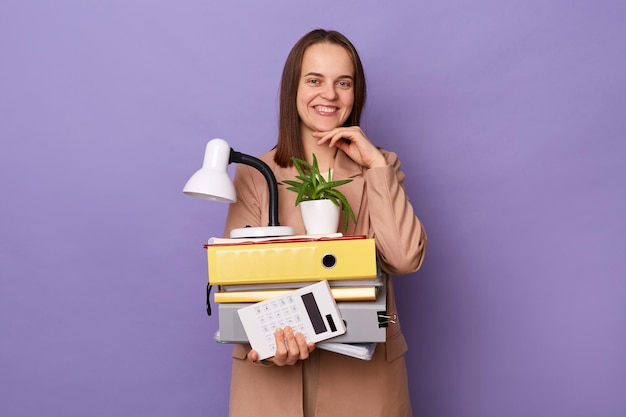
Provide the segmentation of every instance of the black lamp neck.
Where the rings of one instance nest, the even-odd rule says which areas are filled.
[[[278,217],[278,188],[277,181],[270,167],[264,162],[258,158],[235,151],[231,147],[229,163],[241,163],[252,167],[261,172],[267,181],[269,192],[269,226],[279,226]]]

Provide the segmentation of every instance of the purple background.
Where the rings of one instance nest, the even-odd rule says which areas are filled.
[[[237,2],[120,0],[114,1],[62,0],[36,2],[4,0],[0,3],[0,222],[0,416],[226,416],[231,348],[212,343],[217,318],[204,315],[205,255],[202,245],[209,236],[220,235],[227,206],[186,197],[180,192],[187,178],[200,166],[206,141],[223,136],[239,151],[259,155],[275,143],[279,76],[289,49],[302,34],[316,27],[339,29],[353,40],[362,55],[371,90],[363,128],[375,143],[399,153],[407,176],[407,190],[430,235],[426,261],[421,272],[396,279],[399,302],[410,350],[407,357],[415,416],[433,417],[626,416],[626,197],[623,183],[626,178],[626,60],[624,52],[626,5],[623,1],[513,0],[382,1],[378,0]]]

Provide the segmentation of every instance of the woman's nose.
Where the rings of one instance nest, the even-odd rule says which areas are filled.
[[[322,97],[329,100],[333,100],[337,98],[337,92],[334,84],[327,84],[324,88],[322,92]]]

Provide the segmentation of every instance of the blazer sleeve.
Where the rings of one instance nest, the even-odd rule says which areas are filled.
[[[422,224],[415,214],[414,209],[405,192],[404,183],[405,174],[400,170],[400,160],[394,152],[384,152],[387,163],[385,167],[369,169],[365,172],[367,200],[369,206],[370,226],[376,241],[378,251],[383,270],[394,275],[411,273],[417,271],[422,264],[424,257],[427,240],[427,236]]]

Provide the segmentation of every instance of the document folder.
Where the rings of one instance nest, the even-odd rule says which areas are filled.
[[[328,341],[346,343],[382,342],[386,340],[387,315],[386,308],[386,286],[381,286],[379,290],[375,301],[363,301],[355,302],[349,301],[336,303],[346,326],[346,333],[328,340]],[[223,303],[218,305],[219,331],[219,341],[225,343],[248,343],[246,333],[237,313],[239,309],[250,305],[250,303]]]
[[[262,291],[260,290],[290,290],[303,287],[320,281],[287,282],[264,283],[256,284],[248,284],[223,285],[218,286],[221,292]],[[379,287],[383,285],[383,279],[381,276],[380,270],[376,278],[355,278],[345,279],[329,280],[329,285],[333,288],[354,288],[375,287]]]
[[[266,283],[318,281],[323,280],[343,280],[353,278],[373,278],[377,276],[375,239],[360,237],[314,240],[274,241],[254,243],[206,245],[208,256],[209,284],[215,285],[253,284]]]
[[[215,292],[214,295],[214,303],[239,303],[258,302],[266,300],[270,298],[283,295],[294,289],[276,289],[264,290]],[[347,287],[331,288],[332,297],[337,301],[371,301],[376,299],[377,287],[371,286],[369,287]]]

